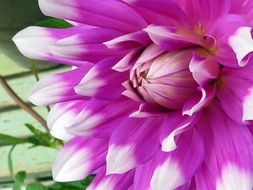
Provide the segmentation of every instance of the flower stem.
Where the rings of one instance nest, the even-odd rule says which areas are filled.
[[[34,118],[45,128],[48,133],[49,131],[49,127],[48,129],[47,124],[43,117],[41,116],[27,104],[15,93],[5,80],[0,74],[0,83],[6,91],[10,96],[17,104],[19,106],[28,113]]]

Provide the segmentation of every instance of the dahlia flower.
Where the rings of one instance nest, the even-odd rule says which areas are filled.
[[[52,135],[66,141],[66,145],[61,149],[53,167],[53,176],[56,181],[69,181],[82,179],[91,174],[97,175],[87,190],[215,190],[253,190],[253,128],[252,124],[253,114],[253,60],[251,55],[253,51],[252,29],[253,23],[253,1],[249,0],[39,0],[40,9],[46,15],[67,20],[73,25],[69,28],[60,29],[29,27],[18,33],[13,39],[20,51],[29,58],[50,61],[74,66],[68,71],[46,77],[36,84],[31,93],[30,101],[37,105],[55,104],[48,117],[48,122]]]

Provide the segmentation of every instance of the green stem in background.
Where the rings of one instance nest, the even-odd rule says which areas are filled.
[[[33,60],[30,60],[31,70],[34,75],[37,82],[38,82],[40,78],[39,77],[38,71],[35,64]],[[50,107],[48,106],[46,106],[48,112],[50,112]]]
[[[24,110],[32,116],[45,128],[48,133],[49,131],[49,127],[48,129],[47,124],[43,117],[41,116],[27,104],[15,93],[5,80],[0,74],[0,83],[13,100]]]
[[[12,155],[13,151],[16,146],[17,145],[13,145],[10,150],[8,154],[8,166],[10,173],[11,177],[14,179],[13,163],[12,159]]]
[[[39,77],[38,72],[36,68],[36,66],[33,60],[30,60],[31,68],[31,70],[34,75],[36,79],[36,81],[39,81]]]

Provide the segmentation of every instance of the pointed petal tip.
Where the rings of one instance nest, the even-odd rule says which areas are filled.
[[[40,27],[32,26],[24,29],[19,32],[15,35],[13,36],[12,40],[15,44],[16,46],[23,55],[31,59],[42,59],[47,56],[49,52],[47,48],[48,44],[52,43],[53,39],[49,36],[48,36],[47,32],[44,28]],[[36,41],[36,44],[34,44],[34,41]]]
[[[117,147],[117,146],[112,145],[109,149],[108,153],[106,157],[107,164],[106,173],[107,175],[112,174],[122,174],[130,170],[135,164],[133,149],[132,145],[120,146]]]

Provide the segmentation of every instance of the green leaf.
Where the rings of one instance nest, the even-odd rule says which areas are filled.
[[[26,190],[48,190],[48,188],[42,184],[37,182],[33,183],[31,183],[26,186]]]
[[[31,124],[26,123],[25,125],[31,132],[37,136],[40,136],[44,134],[44,132],[40,131],[42,130],[37,129]]]
[[[61,183],[57,182],[56,182],[48,188],[51,190],[62,190],[63,188]]]
[[[52,28],[67,28],[72,27],[70,26],[72,25],[64,20],[56,18],[50,18],[42,21],[40,21],[34,24],[37,26]]]
[[[82,184],[84,188],[87,188],[94,178],[96,176],[91,175],[85,178],[85,179],[81,181],[81,185]]]
[[[86,189],[91,182],[94,177],[92,176],[88,176],[86,179],[78,181],[70,182],[56,182],[48,188],[50,189],[48,190],[82,190]]]
[[[14,180],[13,190],[21,190],[21,186],[24,181],[26,177],[26,172],[24,171],[20,171],[15,175]]]
[[[12,136],[0,133],[0,144],[9,145],[14,145],[24,143],[26,142],[25,139],[23,139]]]
[[[24,171],[19,171],[15,176],[15,180],[23,183],[26,177],[26,172]]]
[[[63,143],[62,141],[55,138],[51,136],[51,135],[40,130],[35,128],[33,125],[29,124],[25,124],[25,126],[35,135],[33,136],[27,137],[26,141],[34,145],[31,148],[38,146],[44,146],[58,149],[58,148],[62,147]]]

